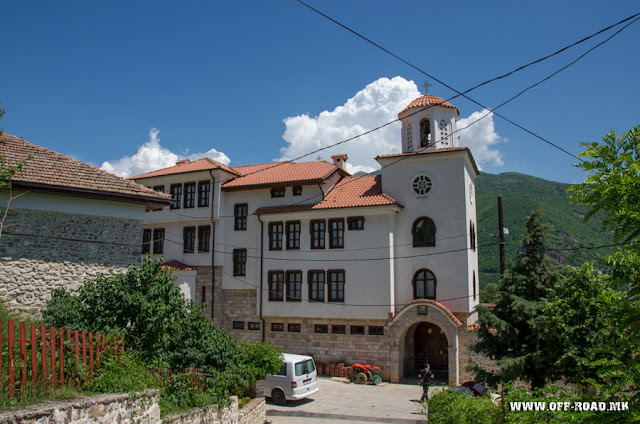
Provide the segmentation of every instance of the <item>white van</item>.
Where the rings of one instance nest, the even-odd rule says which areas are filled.
[[[317,392],[318,391],[316,367],[312,357],[301,355],[282,353],[283,364],[277,375],[266,375],[264,382],[264,395],[272,398],[273,402],[279,405],[283,405],[289,400],[297,400],[305,398]]]

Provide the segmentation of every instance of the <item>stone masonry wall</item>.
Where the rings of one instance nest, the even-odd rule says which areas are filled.
[[[94,396],[89,398],[44,402],[30,405],[21,409],[0,411],[0,424],[30,423],[49,424],[109,424],[126,422],[144,424],[157,424],[161,423],[157,391],[151,390],[140,394],[113,394]]]
[[[142,238],[142,222],[138,220],[20,209],[10,209],[0,241],[0,296],[10,308],[31,314],[37,314],[49,298],[52,291],[57,287],[78,288],[86,278],[95,276],[99,273],[110,274],[123,272],[129,264],[139,264]]]

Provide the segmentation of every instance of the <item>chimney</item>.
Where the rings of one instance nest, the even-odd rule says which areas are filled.
[[[330,156],[332,158],[334,165],[335,165],[339,168],[346,171],[346,163],[348,159],[348,158],[347,154],[338,154]]]
[[[184,164],[189,163],[189,160],[187,159],[182,159],[184,160],[180,160],[176,162],[176,165],[180,165]]]

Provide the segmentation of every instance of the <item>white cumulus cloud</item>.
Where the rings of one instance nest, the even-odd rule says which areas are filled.
[[[208,157],[225,164],[227,164],[231,161],[227,155],[214,149],[208,151],[203,153],[196,153],[183,155],[174,153],[160,145],[159,130],[153,127],[149,133],[149,141],[138,147],[138,151],[133,156],[125,156],[116,160],[103,162],[101,169],[125,178],[159,169],[173,166],[179,160],[184,159],[195,160],[204,157]]]
[[[324,111],[314,118],[306,114],[283,119],[286,128],[282,138],[289,144],[280,150],[280,160],[291,160],[316,150],[350,138],[397,119],[397,114],[401,111],[412,101],[421,95],[415,83],[398,76],[391,79],[381,78],[371,83],[344,104],[331,111]],[[380,167],[373,158],[379,154],[397,153],[401,151],[400,136],[401,123],[397,122],[353,140],[303,158],[303,161],[315,160],[319,157],[331,162],[330,156],[339,153],[348,154],[347,170],[352,173],[360,171],[370,172]],[[492,114],[459,133],[459,144],[470,148],[478,165],[489,163],[498,166],[502,165],[501,152],[490,147],[504,140],[495,132]],[[485,112],[474,112],[467,118],[458,119],[457,129],[465,127],[482,116]]]
[[[337,107],[332,111],[324,111],[314,118],[305,114],[284,119],[286,128],[283,138],[289,144],[281,150],[280,160],[293,159],[318,149],[363,133],[398,118],[397,114],[409,103],[420,95],[415,83],[399,77],[391,78],[381,78],[368,85],[343,105]],[[318,155],[331,163],[330,155],[344,153],[348,154],[347,171],[354,173],[360,171],[369,172],[379,168],[377,162],[373,159],[376,155],[400,151],[400,123],[397,122],[367,135],[307,157],[301,160],[316,160]]]
[[[493,113],[486,110],[473,112],[469,117],[457,120],[457,127],[459,138],[459,145],[469,147],[479,168],[482,169],[482,165],[488,164],[495,166],[503,166],[502,155],[500,151],[491,147],[506,140],[499,136],[494,127]]]

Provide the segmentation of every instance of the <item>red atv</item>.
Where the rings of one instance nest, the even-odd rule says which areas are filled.
[[[379,375],[373,375],[371,370],[380,370],[380,368],[375,366],[358,364],[353,364],[352,367],[353,373],[352,380],[358,384],[363,384],[372,383],[378,385],[383,381]]]

